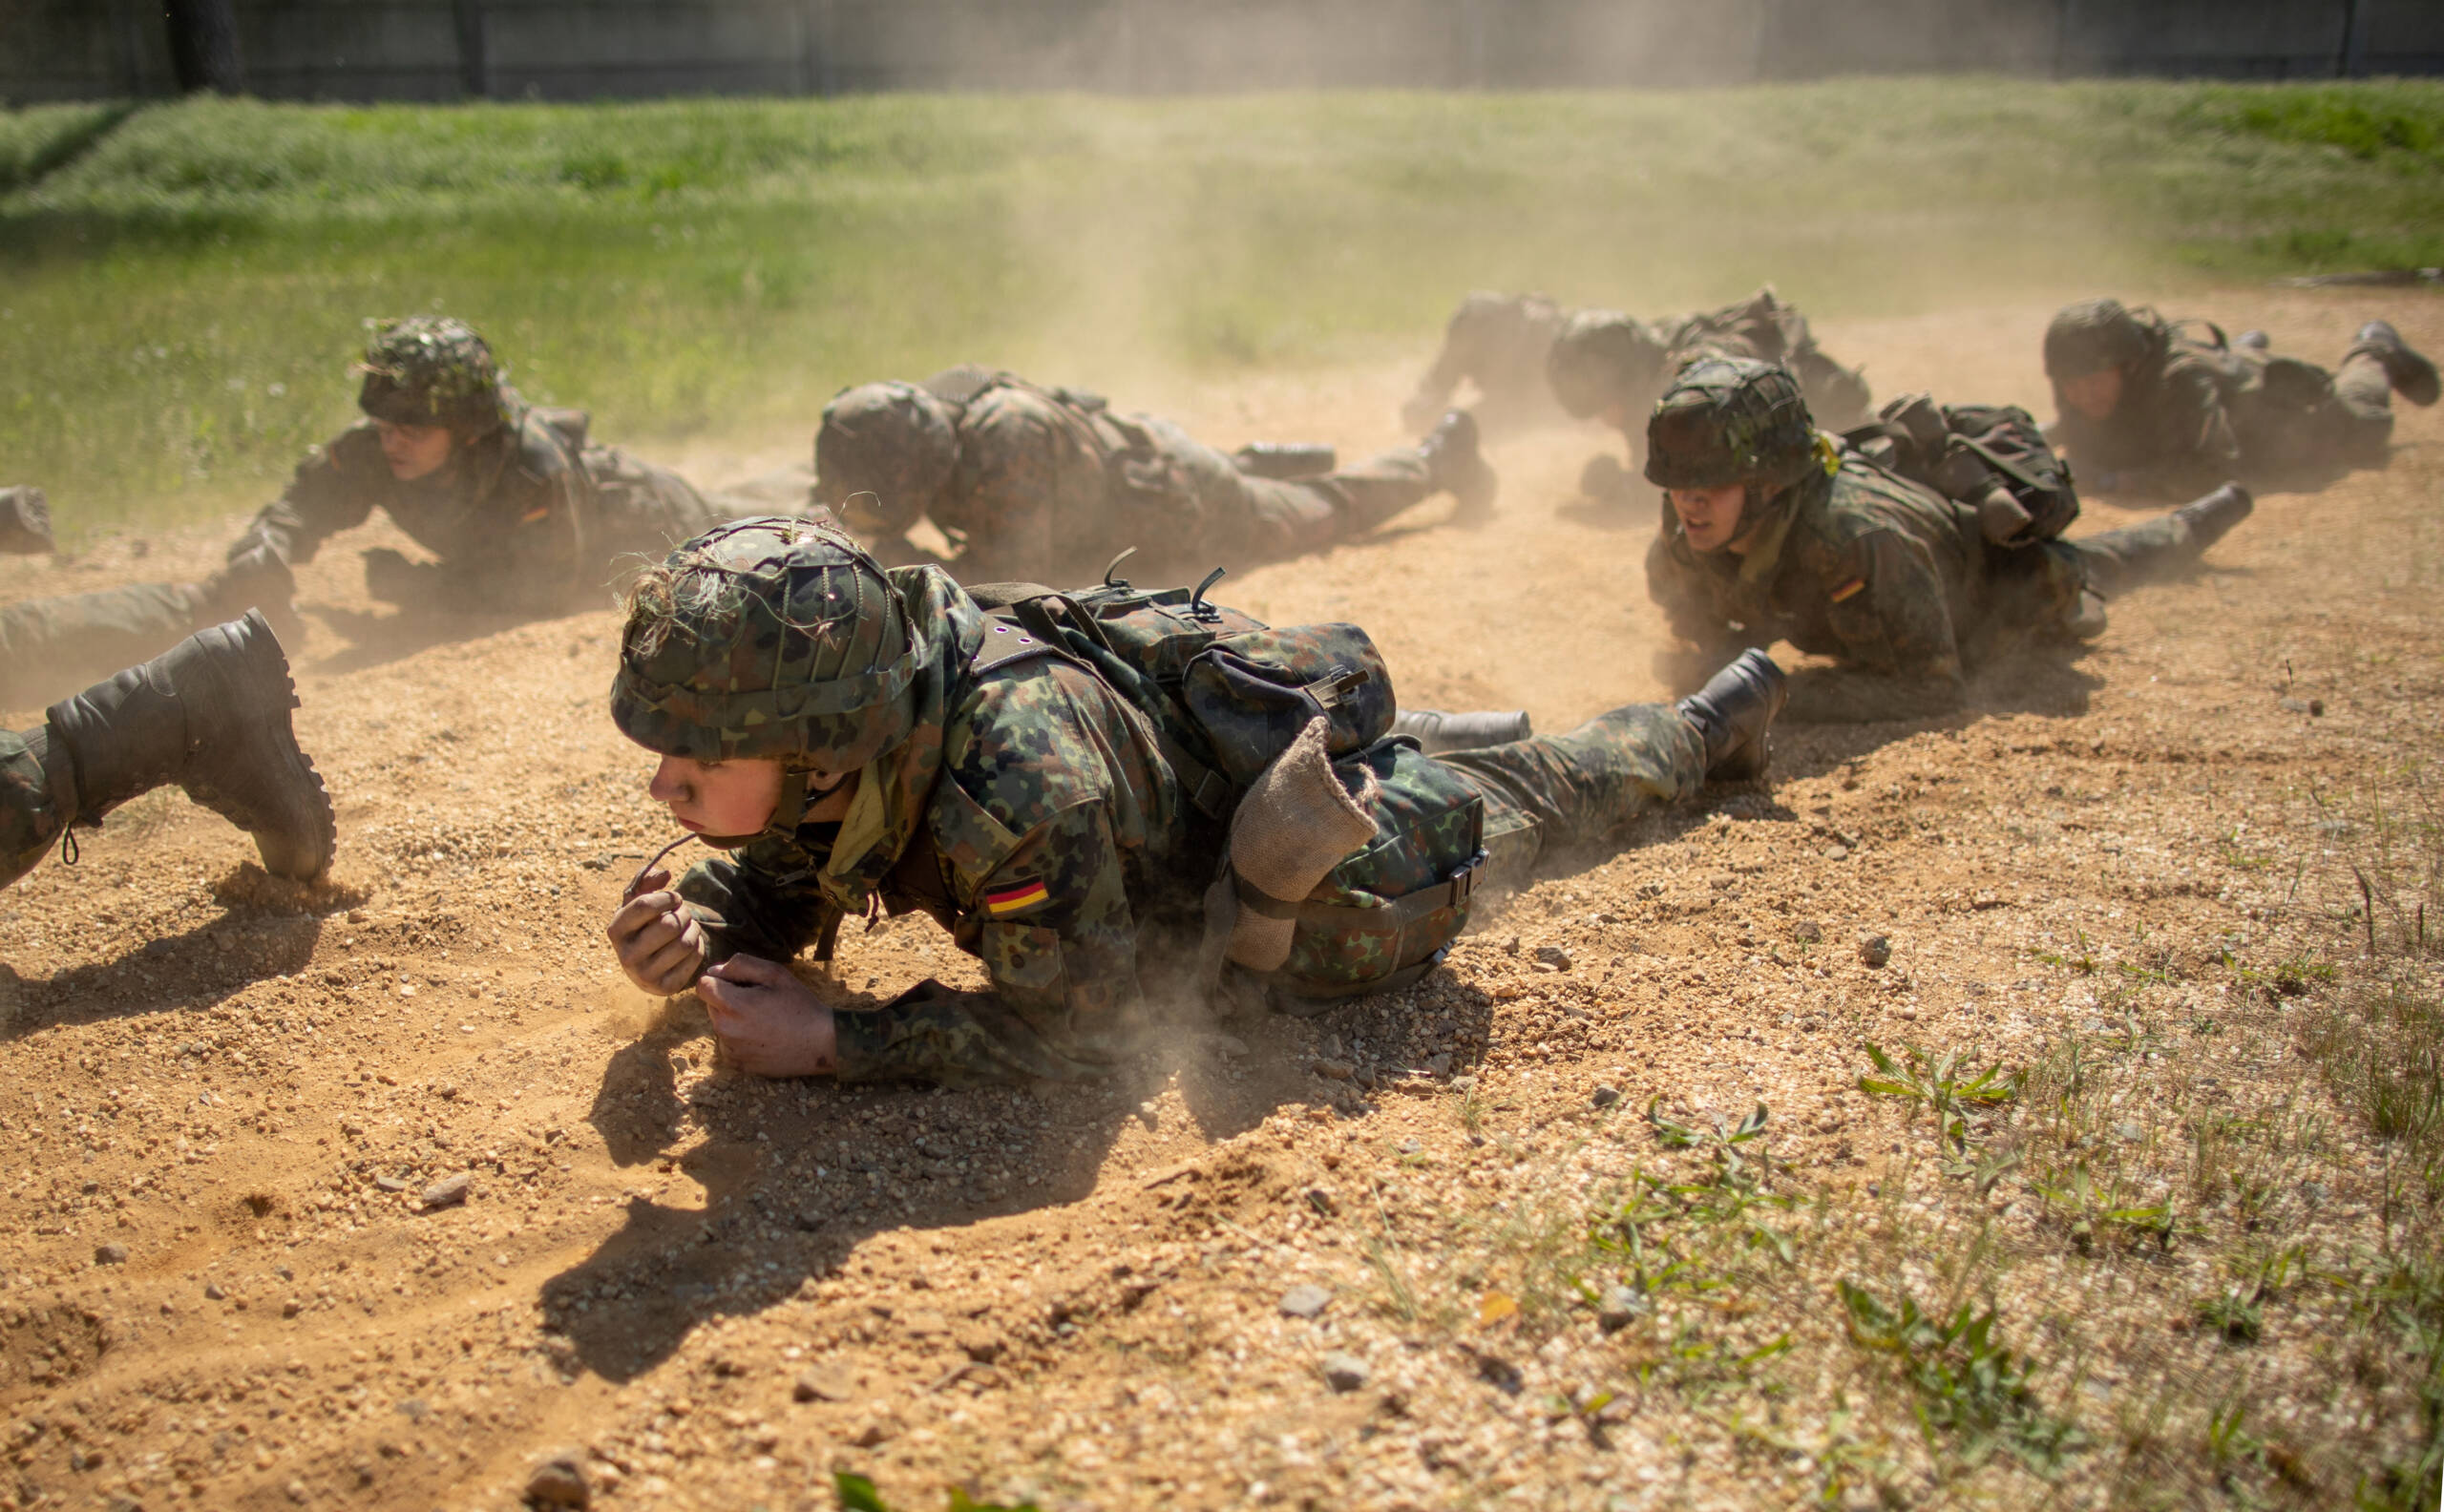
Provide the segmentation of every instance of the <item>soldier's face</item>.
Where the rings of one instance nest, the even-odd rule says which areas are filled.
[[[2124,388],[2124,373],[2118,366],[2059,381],[2056,386],[2058,399],[2062,405],[2095,422],[2109,419],[2117,409]]]
[[[783,773],[779,761],[767,759],[742,759],[710,763],[664,754],[648,786],[649,796],[667,806],[674,820],[691,832],[728,836],[755,834],[764,829],[777,807]]]
[[[1718,551],[1731,544],[1738,534],[1746,494],[1745,485],[1738,484],[1709,489],[1671,489],[1666,494],[1692,548],[1699,552]]]
[[[375,423],[385,459],[395,478],[407,482],[429,476],[448,464],[454,441],[447,427],[405,425],[376,419]]]

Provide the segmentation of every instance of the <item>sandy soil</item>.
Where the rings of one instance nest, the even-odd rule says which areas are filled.
[[[0,1127],[20,1153],[0,1190],[0,1506],[495,1508],[516,1505],[538,1458],[565,1452],[607,1506],[830,1507],[834,1467],[873,1474],[898,1506],[938,1505],[946,1486],[1048,1506],[1738,1506],[1865,1499],[2029,1502],[2040,1485],[2011,1459],[1949,1465],[1927,1451],[1888,1362],[1846,1338],[1833,1282],[1992,1301],[2051,1406],[2084,1427],[2054,1495],[2068,1506],[2251,1494],[2325,1505],[2403,1434],[2398,1382],[2329,1359],[2345,1319],[2328,1292],[2269,1292],[2264,1336],[2246,1352],[2189,1319],[2224,1268],[2273,1230],[2335,1252],[2384,1246],[2397,1222],[2380,1148],[2327,1103],[2292,1050],[2278,961],[2348,955],[2352,807],[2435,746],[2442,415],[2406,411],[2394,467],[2314,495],[2272,495],[2194,578],[2117,602],[2109,636],[2079,659],[1993,668],[1971,713],[1933,723],[1790,732],[1771,784],[1644,824],[1486,923],[1428,983],[1309,1021],[1240,1021],[1181,1039],[1104,1090],[956,1092],[754,1083],[724,1070],[694,1000],[649,1001],[618,977],[598,933],[629,872],[666,836],[642,791],[646,764],[603,717],[616,624],[608,612],[432,640],[364,600],[351,547],[395,543],[376,523],[302,572],[301,731],[339,803],[342,852],[331,886],[305,893],[262,876],[247,840],[173,792],[151,796],[0,897]],[[1413,704],[1527,706],[1547,730],[1658,691],[1639,562],[1652,518],[1593,519],[1568,502],[1591,430],[1504,439],[1501,520],[1464,534],[1432,502],[1366,543],[1243,575],[1218,595],[1274,621],[1348,618],[1375,632]],[[1925,1118],[1857,1090],[1868,1045],[1909,1041],[2038,1069],[2060,1095],[1990,1129],[2036,1166],[2050,1129],[2095,1103],[2061,1149],[2127,1146],[2125,1208],[2165,1191],[2192,1230],[2162,1246],[2084,1239],[2023,1176],[1948,1178]],[[1643,1171],[1718,1171],[1640,1116],[1654,1098],[1684,1123],[1770,1107],[1770,1242],[1685,1242],[1723,1281],[1598,1316],[1627,1260],[1588,1241]],[[2036,305],[1824,328],[1877,387],[2042,405]],[[1165,395],[1192,429],[1222,444],[1269,435],[1385,445],[1409,371],[1383,368]],[[2326,361],[2370,313],[2444,350],[2435,299],[2239,290],[2186,303]],[[2283,1165],[2251,1198],[2200,1175],[2200,1129],[2215,1108],[2318,1121],[2316,1180]],[[227,527],[106,543],[81,562],[22,573],[12,597],[200,569]],[[838,990],[877,999],[924,976],[977,976],[930,924],[846,938]],[[2259,1451],[2223,1482],[2181,1424],[2224,1387],[2248,1393]],[[804,439],[769,436],[681,459],[717,481],[796,457]],[[2088,1044],[2100,1081],[2058,1078],[2063,1045]],[[428,1212],[425,1188],[463,1171],[468,1200]],[[1861,962],[1862,933],[1888,936],[1889,965]],[[1301,1285],[1323,1289],[1312,1318],[1283,1307]],[[2098,502],[2080,531],[2140,516]]]

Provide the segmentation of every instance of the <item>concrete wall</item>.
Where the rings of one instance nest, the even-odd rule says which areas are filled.
[[[821,94],[905,89],[1071,89],[1103,92],[1237,91],[1307,87],[1514,88],[1707,84],[1845,74],[1985,70],[2039,74],[2150,74],[2272,78],[2444,72],[2444,4],[2434,0],[235,0],[251,90],[267,97],[349,100]],[[166,94],[172,88],[159,6],[153,0],[0,0],[0,101]]]

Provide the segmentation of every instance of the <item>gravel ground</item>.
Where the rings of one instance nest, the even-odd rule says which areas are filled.
[[[264,878],[245,839],[173,792],[152,795],[0,898],[0,1125],[25,1156],[0,1180],[0,1506],[509,1508],[531,1489],[615,1507],[831,1507],[833,1469],[871,1474],[896,1506],[932,1507],[951,1489],[1045,1506],[2340,1505],[2373,1466],[2418,1453],[2418,1368],[2374,1300],[2387,1267],[2436,1254],[2433,1201],[2317,1072],[2304,1037],[2360,968],[2359,863],[2386,900],[2414,897],[2439,716],[2439,419],[2407,411],[2394,467],[2314,495],[2272,495],[2195,578],[2117,602],[2109,635],[2081,658],[1990,668],[1971,711],[1942,721],[1788,732],[1770,787],[1725,789],[1566,865],[1480,927],[1425,983],[1306,1021],[1244,1019],[1187,1029],[1104,1089],[959,1092],[757,1083],[724,1069],[694,999],[646,1000],[617,976],[599,931],[628,873],[667,836],[642,789],[647,764],[603,718],[614,617],[429,630],[364,600],[351,547],[399,543],[376,523],[302,572],[301,731],[339,803],[342,860],[311,892]],[[1246,575],[1219,596],[1275,620],[1353,618],[1376,631],[1412,704],[1527,705],[1546,730],[1657,691],[1639,562],[1652,516],[1606,520],[1568,499],[1591,431],[1503,440],[1504,516],[1482,534],[1440,529],[1440,502],[1362,545]],[[1876,384],[2040,405],[2038,302],[1826,329]],[[1224,444],[1261,434],[1383,444],[1407,371],[1384,367],[1146,395]],[[2444,307],[2432,297],[2231,291],[2192,307],[2324,358],[2375,312],[2444,350]],[[854,934],[818,988],[851,1008],[927,976],[981,980],[930,923]],[[200,570],[226,523],[21,573],[23,595]],[[796,458],[802,437],[731,438],[683,460],[716,480]],[[1961,1112],[1861,1088],[1875,1053]],[[2142,517],[2102,501],[2080,530]]]

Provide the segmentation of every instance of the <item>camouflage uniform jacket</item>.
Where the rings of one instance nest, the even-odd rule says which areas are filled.
[[[2099,422],[2065,406],[2059,414],[2054,439],[2089,486],[2170,498],[2192,498],[2234,477],[2242,468],[2242,446],[2230,404],[2242,380],[2241,365],[2228,352],[2170,333],[2159,351],[2126,372],[2121,398],[2113,413]]]
[[[683,479],[614,450],[583,443],[584,415],[529,406],[510,390],[511,425],[454,453],[451,465],[426,478],[404,482],[391,475],[374,423],[364,419],[306,456],[280,498],[261,511],[233,549],[234,554],[263,543],[289,563],[308,561],[327,536],[362,524],[378,506],[411,538],[442,560],[434,583],[462,607],[525,613],[552,613],[601,593],[615,555],[663,547],[703,526],[703,503]],[[679,534],[633,528],[641,519],[612,516],[674,514]],[[637,501],[664,508],[606,510],[605,489],[616,491],[622,505]]]
[[[1957,705],[1964,695],[1962,634],[1984,616],[1986,551],[1973,515],[1931,493],[1849,454],[1831,477],[1815,471],[1780,499],[1747,554],[1695,552],[1670,510],[1647,558],[1649,591],[1677,636],[1712,655],[1785,640],[1802,651],[1839,658],[1849,677],[1834,681],[1794,680],[1790,708],[1799,719],[1900,718]]]
[[[925,1078],[945,1082],[1088,1077],[1123,1054],[1141,1017],[1140,936],[1192,914],[1215,859],[1190,843],[1188,809],[1148,722],[1094,676],[1067,662],[1042,657],[973,672],[969,664],[985,632],[983,613],[937,567],[911,567],[889,572],[934,653],[919,684],[916,733],[859,779],[886,784],[893,818],[885,839],[845,876],[830,871],[832,826],[803,825],[789,838],[766,838],[692,869],[679,889],[705,922],[716,956],[744,952],[786,961],[816,938],[828,907],[848,914],[927,912],[986,966],[991,994],[957,993],[929,982],[882,1009],[838,1016],[839,1073],[846,1080]]]

